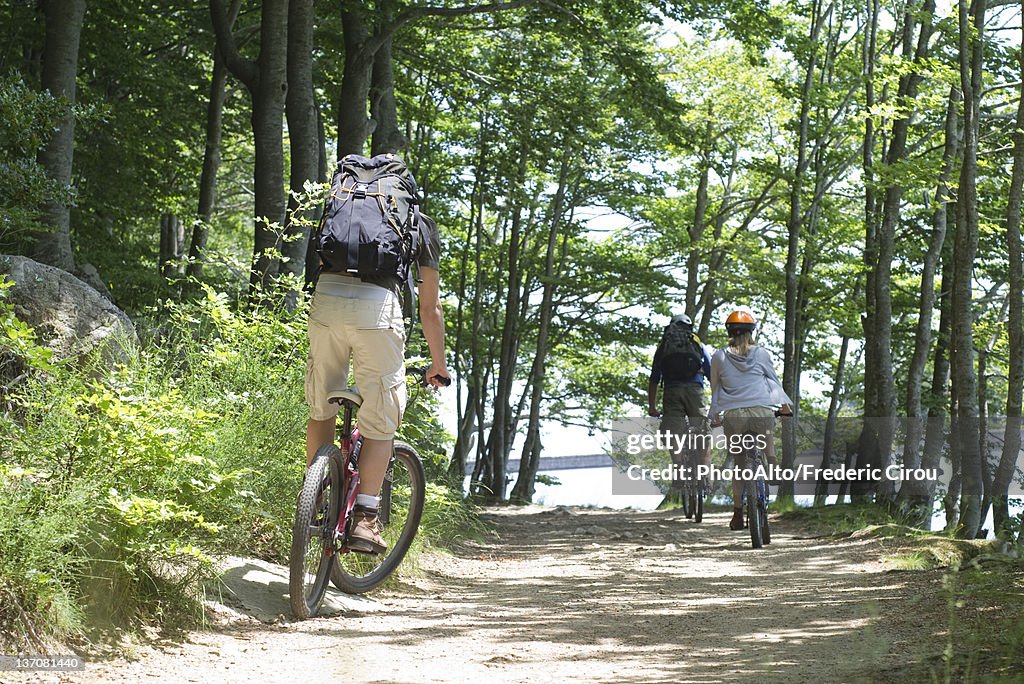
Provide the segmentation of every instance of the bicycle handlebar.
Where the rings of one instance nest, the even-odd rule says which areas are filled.
[[[430,369],[426,366],[406,366],[406,375],[413,376],[419,379],[420,383],[424,386],[429,386],[428,378],[426,378],[426,372]],[[431,379],[437,380],[441,385],[446,387],[450,385],[452,381],[450,377],[446,377],[436,373]]]

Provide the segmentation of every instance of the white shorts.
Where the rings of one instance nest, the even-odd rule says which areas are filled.
[[[360,433],[371,439],[387,440],[393,438],[401,421],[406,403],[404,356],[405,333],[401,302],[396,294],[385,288],[341,276],[322,274],[311,304],[308,325],[310,349],[306,372],[305,393],[312,420],[335,419],[340,407],[327,402],[327,392],[347,388],[350,356],[354,362],[355,386],[364,400],[357,414]]]

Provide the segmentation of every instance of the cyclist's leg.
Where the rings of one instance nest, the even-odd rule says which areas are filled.
[[[686,384],[684,398],[686,415],[689,424],[699,428],[701,435],[708,435],[710,431],[707,415],[707,409],[704,403],[704,389],[702,384]],[[711,462],[710,458],[711,452],[711,439],[705,439],[700,450],[700,459],[703,464],[709,466]]]
[[[723,427],[726,437],[727,448],[734,461],[734,467],[737,473],[747,467],[745,451],[742,446],[744,419],[737,415],[737,411],[726,411],[723,417]],[[742,530],[744,526],[744,519],[742,503],[745,480],[735,475],[732,480],[733,516],[729,525],[731,530]]]
[[[665,385],[663,397],[663,407],[662,416],[659,428],[660,432],[670,439],[669,444],[669,454],[672,462],[677,468],[677,472],[684,472],[680,469],[685,466],[686,454],[683,445],[683,439],[686,434],[687,425],[684,395],[684,385]],[[674,477],[669,487],[674,497],[682,496],[682,481]]]
[[[325,443],[334,439],[336,417],[339,410],[338,405],[327,403],[327,395],[329,391],[346,387],[351,349],[340,327],[343,320],[344,299],[317,291],[311,303],[308,326],[310,349],[307,361],[305,384],[305,397],[310,410],[310,418],[307,424],[306,439],[307,468],[318,449]]]
[[[349,335],[353,353],[356,384],[363,399],[358,415],[358,424],[363,440],[359,458],[360,494],[373,497],[378,496],[391,456],[393,440],[400,423],[406,403],[406,385],[404,366],[404,322],[402,318],[400,300],[391,292],[383,301],[360,301]]]

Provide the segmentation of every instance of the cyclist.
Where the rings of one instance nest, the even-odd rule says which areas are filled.
[[[310,411],[306,437],[307,467],[320,446],[334,438],[338,405],[327,402],[327,392],[347,386],[350,356],[354,361],[355,383],[363,401],[359,413],[359,428],[363,438],[359,461],[360,482],[349,545],[352,549],[369,553],[380,553],[387,549],[377,527],[377,512],[381,487],[391,456],[393,440],[402,418],[406,402],[404,359],[405,332],[401,292],[402,286],[397,277],[386,277],[374,282],[364,282],[356,276],[325,272],[320,274],[310,308],[308,326],[310,349],[306,372],[305,395]],[[418,296],[420,319],[432,362],[426,373],[426,381],[436,387],[446,384],[450,374],[445,363],[443,313],[439,297],[439,265],[440,245],[437,224],[421,213],[420,231],[422,247],[415,259],[419,281]]]
[[[661,418],[660,432],[675,435],[686,435],[688,423],[700,425],[703,434],[707,432],[707,420],[704,401],[704,379],[710,372],[710,357],[708,349],[694,332],[691,318],[685,314],[676,314],[672,318],[655,353],[648,385],[648,415]],[[664,384],[662,411],[658,411],[656,404],[659,384]],[[706,440],[702,458],[705,464],[710,464],[710,440]],[[675,463],[680,466],[681,451],[673,450],[672,456]]]
[[[776,407],[782,407],[782,413],[787,413],[791,404],[774,369],[770,354],[752,340],[757,324],[755,317],[747,311],[735,310],[728,315],[725,325],[729,338],[729,347],[718,350],[712,358],[710,371],[711,397],[710,413],[715,424],[723,424],[730,452],[735,457],[743,453],[741,442],[744,435],[763,435],[766,457],[770,464],[775,464],[775,452],[773,436],[775,412]],[[734,477],[732,485],[734,508],[730,529],[739,530],[744,528],[743,510],[741,504],[744,481]],[[736,458],[737,467],[742,465],[742,459]]]

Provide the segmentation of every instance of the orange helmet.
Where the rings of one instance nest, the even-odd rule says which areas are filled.
[[[729,314],[724,325],[730,337],[734,336],[742,332],[753,332],[757,326],[757,321],[753,315],[748,312],[736,310]]]

